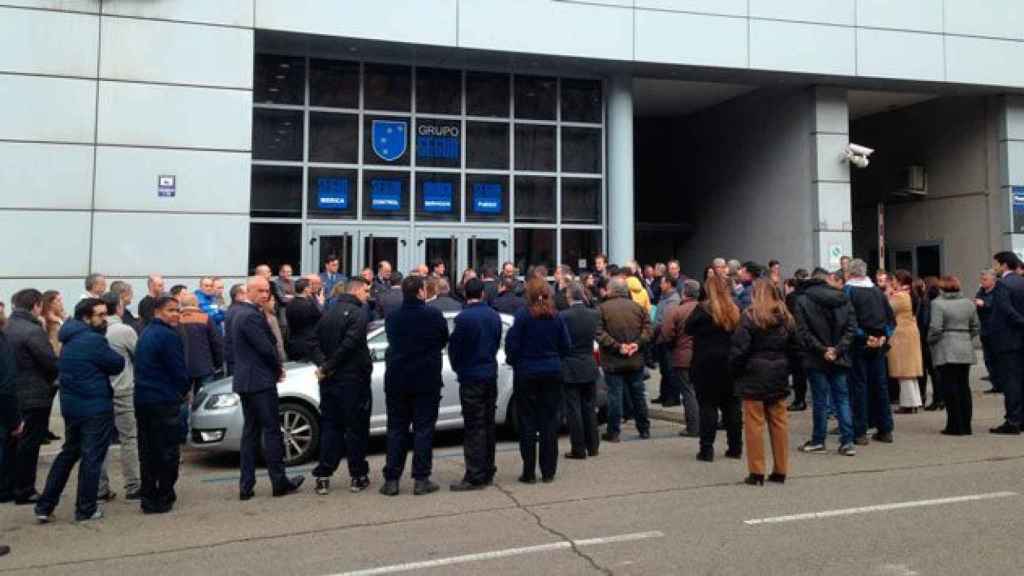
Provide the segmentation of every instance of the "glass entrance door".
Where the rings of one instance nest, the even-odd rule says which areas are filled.
[[[339,271],[347,276],[357,275],[365,267],[370,267],[376,272],[377,267],[381,261],[388,261],[394,270],[408,271],[408,229],[376,227],[370,228],[356,228],[349,226],[312,226],[309,230],[310,269],[303,272],[308,273],[318,273],[323,271],[323,263],[329,255],[337,256],[340,261]]]
[[[445,276],[448,280],[450,286],[454,288],[458,279],[457,275],[461,267],[459,244],[460,244],[458,236],[453,234],[448,236],[427,234],[417,242],[421,242],[426,265],[432,272],[437,262],[443,262],[445,266]]]
[[[454,291],[464,270],[471,267],[479,274],[488,267],[498,270],[502,262],[508,259],[508,233],[504,231],[482,230],[456,230],[446,229],[418,230],[414,258],[419,264],[420,260],[431,268],[438,259],[445,263],[445,273]]]

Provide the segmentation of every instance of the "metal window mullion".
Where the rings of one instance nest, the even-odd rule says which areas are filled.
[[[408,149],[410,154],[409,165],[412,169],[410,176],[409,203],[409,234],[412,235],[416,224],[418,207],[417,183],[416,140],[415,136],[417,119],[417,76],[418,66],[411,66],[411,108],[410,121],[408,133]]]
[[[310,247],[310,258],[315,263],[320,258],[315,257],[307,236],[311,233],[305,221],[308,216],[308,184],[310,136],[310,115],[308,111],[310,99],[310,59],[308,55],[304,58],[304,95],[303,118],[303,144],[301,196],[301,216],[302,220],[300,236],[306,240],[306,247]],[[319,272],[317,263],[317,268],[313,272]],[[304,268],[300,262],[300,270]],[[302,250],[300,248],[300,259]],[[319,242],[316,247],[319,248]]]
[[[561,129],[560,125],[561,119],[561,79],[559,76],[556,80],[556,117],[555,128],[556,148],[555,152],[556,156],[555,170],[557,175],[556,180],[556,213],[555,217],[556,233],[556,265],[562,265],[562,251],[561,247],[562,239],[562,180],[561,176],[562,168],[562,155],[561,150],[562,144]]]
[[[460,157],[460,183],[461,187],[460,216],[459,222],[463,223],[467,221],[467,205],[469,194],[467,177],[467,158],[466,154],[467,150],[468,139],[466,111],[467,102],[466,93],[466,70],[460,71],[460,124],[461,135],[460,144],[461,148]]]
[[[607,253],[607,244],[609,235],[607,228],[608,209],[607,186],[608,183],[607,176],[607,88],[606,83],[602,79],[601,84],[602,88],[601,135],[602,152],[601,193],[602,197],[599,205],[602,206],[599,222],[603,229],[601,243],[601,253]],[[634,220],[635,218],[635,205],[634,207]]]
[[[357,145],[358,153],[357,160],[359,164],[357,171],[356,196],[356,222],[360,225],[363,221],[363,189],[365,157],[365,137],[364,133],[365,127],[364,95],[365,89],[365,62],[359,61],[358,116]],[[362,263],[362,239],[357,240],[355,260]]]
[[[516,190],[516,159],[515,112],[515,88],[516,76],[513,74],[509,74],[509,92],[508,96],[509,122],[509,165],[510,175],[508,181],[508,221],[509,226],[514,226],[515,220]]]

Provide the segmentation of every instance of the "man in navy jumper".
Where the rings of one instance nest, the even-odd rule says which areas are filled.
[[[460,398],[464,424],[464,452],[466,472],[463,480],[450,486],[451,491],[465,491],[481,489],[492,483],[496,472],[495,461],[495,416],[497,397],[497,367],[496,354],[499,348],[502,332],[502,323],[499,315],[483,300],[484,282],[474,277],[465,284],[466,306],[456,317],[449,344],[449,360],[458,377]]]
[[[112,438],[114,425],[113,406],[113,392],[109,377],[119,374],[125,367],[125,360],[109,346],[105,337],[107,312],[105,302],[95,298],[84,298],[75,306],[74,317],[63,325],[58,336],[63,345],[59,362],[61,410],[66,426],[65,442],[48,475],[44,491],[35,506],[36,517],[41,523],[49,522],[74,467],[81,459],[75,514],[76,521],[99,520],[104,515],[96,503],[102,466]]]
[[[379,492],[392,497],[399,493],[399,480],[403,473],[408,446],[412,446],[414,451],[412,475],[415,481],[414,495],[422,495],[438,491],[438,485],[430,481],[432,466],[432,441],[440,404],[442,381],[442,354],[449,337],[447,324],[441,312],[426,305],[426,290],[423,277],[409,276],[402,281],[403,305],[387,316],[385,328],[389,344],[386,356],[385,389],[387,418],[387,459],[384,471],[385,483]]]
[[[160,297],[155,302],[153,320],[148,324],[136,346],[134,399],[138,428],[141,480],[141,508],[144,513],[165,513],[171,510],[176,499],[174,487],[178,477],[180,456],[179,439],[181,435],[181,406],[190,389],[190,380],[185,362],[183,342],[178,332],[181,309],[178,301],[169,297]]]

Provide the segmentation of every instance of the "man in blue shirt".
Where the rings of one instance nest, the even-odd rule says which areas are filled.
[[[343,273],[339,273],[339,258],[332,254],[327,257],[324,262],[324,272],[320,276],[323,286],[323,294],[325,300],[329,300],[332,296],[335,285],[346,282],[347,280]]]
[[[502,334],[502,324],[499,314],[483,301],[484,283],[476,277],[466,282],[465,291],[467,299],[466,306],[456,317],[449,343],[449,360],[458,377],[460,398],[465,430],[464,437],[464,452],[466,473],[462,481],[450,486],[451,491],[466,491],[483,489],[492,482],[496,472],[495,461],[495,416],[497,397],[497,364],[496,357]]]
[[[191,386],[184,356],[184,346],[178,331],[181,309],[178,301],[169,297],[159,297],[155,303],[153,320],[148,324],[136,346],[134,399],[138,428],[141,480],[141,508],[144,513],[165,513],[171,510],[176,499],[174,488],[179,472],[181,425],[181,407]]]

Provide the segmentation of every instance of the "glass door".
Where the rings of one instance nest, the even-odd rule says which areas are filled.
[[[305,274],[324,272],[323,266],[329,257],[335,257],[339,259],[339,273],[349,277],[353,272],[353,254],[356,237],[354,230],[330,226],[316,227],[310,227],[308,246],[309,257],[306,259]]]
[[[389,262],[394,270],[400,271],[403,275],[409,270],[410,264],[407,257],[408,241],[408,234],[406,229],[383,228],[359,228],[359,269],[354,272],[359,273],[363,268],[368,267],[375,271],[383,260]]]
[[[418,231],[414,256],[417,264],[421,262],[432,268],[435,262],[439,260],[445,264],[445,276],[449,281],[454,292],[466,268],[473,268],[479,276],[484,269],[490,267],[498,271],[502,262],[509,259],[508,233],[504,231],[484,230],[457,230],[445,228],[443,229],[422,229]]]
[[[460,239],[458,234],[449,230],[420,230],[417,237],[415,252],[417,259],[416,264],[425,263],[432,273],[438,261],[444,264],[444,275],[453,291],[464,266],[463,255],[460,249]]]
[[[323,271],[323,264],[329,256],[336,256],[339,260],[339,272],[349,277],[359,274],[364,267],[371,267],[375,272],[379,263],[385,260],[391,263],[392,267],[404,273],[408,270],[409,263],[406,255],[408,246],[408,233],[406,229],[361,227],[324,225],[325,226],[310,226],[308,239],[309,269],[303,273],[318,273]]]

